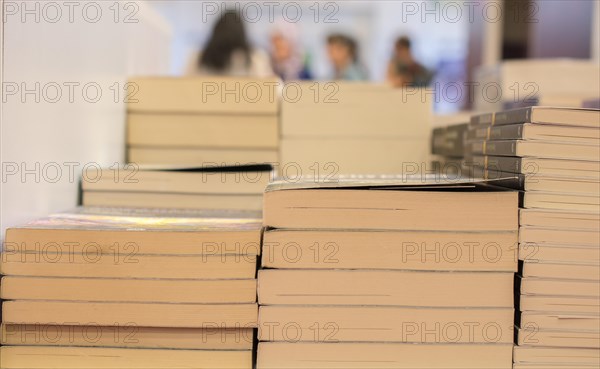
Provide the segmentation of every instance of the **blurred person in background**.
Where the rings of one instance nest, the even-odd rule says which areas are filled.
[[[327,51],[334,70],[334,75],[333,79],[338,80],[358,81],[365,80],[367,76],[358,59],[358,47],[356,41],[350,37],[342,34],[332,34],[327,39]]]
[[[308,61],[306,56],[301,47],[299,30],[296,24],[282,21],[278,21],[275,25],[270,37],[271,45],[271,61],[274,72],[283,80],[306,80],[312,78],[308,65]]]
[[[397,39],[395,43],[394,52],[391,61],[389,62],[388,69],[387,79],[393,86],[398,87],[412,86],[413,87],[424,87],[430,84],[433,76],[432,73],[414,59],[411,50],[411,42],[409,38],[404,36]]]
[[[213,27],[212,33],[203,51],[194,56],[188,65],[187,74],[218,75],[245,77],[268,77],[273,75],[268,55],[264,52],[251,46],[247,38],[244,22],[240,14],[232,10],[227,10],[222,14]]]

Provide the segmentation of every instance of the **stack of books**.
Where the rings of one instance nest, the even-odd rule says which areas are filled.
[[[587,99],[599,98],[600,72],[596,60],[556,58],[545,58],[541,59],[523,59],[507,60],[495,65],[486,65],[476,68],[474,75],[475,81],[473,88],[469,87],[468,92],[472,93],[474,110],[485,112],[490,112],[519,107],[526,105],[567,104],[583,104]],[[579,105],[571,107],[583,107]]]
[[[262,266],[258,276],[259,316],[258,368],[511,368],[514,317],[513,284],[517,263],[516,258],[518,199],[517,192],[491,188],[482,182],[399,178],[341,179],[336,183],[319,183],[304,181],[294,184],[275,182],[268,186],[265,196]]]
[[[428,141],[432,117],[431,94],[421,89],[395,89],[389,86],[373,84],[344,82],[294,82],[286,85],[282,94],[282,110],[281,173],[289,177],[294,176],[334,177],[340,174],[384,174],[403,173],[405,164],[424,164],[428,156]]]
[[[468,136],[477,141],[468,144],[473,153],[474,172],[490,178],[500,178],[499,184],[521,190],[519,250],[520,267],[519,286],[520,298],[517,317],[518,341],[514,358],[516,368],[534,368],[561,365],[568,368],[597,367],[600,363],[598,352],[600,345],[600,204],[600,111],[580,109],[533,107],[499,113],[475,116]]]
[[[464,144],[466,140],[466,135],[469,123],[465,122],[441,127],[437,127],[432,130],[431,148],[433,169],[440,173],[449,175],[461,173],[462,163],[464,156]]]
[[[141,168],[130,164],[120,168],[99,169],[91,168],[82,172],[82,205],[87,206],[145,208],[178,209],[256,210],[262,210],[262,194],[274,173],[271,165],[259,165],[247,166],[186,168]]]
[[[256,266],[260,248],[261,223],[256,213],[204,212],[173,213],[141,210],[81,208],[74,212],[56,214],[20,227],[7,230],[1,262],[2,325],[1,367],[6,368],[191,368],[252,368],[253,329],[257,323],[256,284]]]
[[[130,80],[127,98],[127,151],[128,161],[136,164],[201,166],[208,165],[231,165],[278,162],[279,134],[279,83],[274,79],[265,79],[206,77],[171,78],[167,77],[141,77]]]

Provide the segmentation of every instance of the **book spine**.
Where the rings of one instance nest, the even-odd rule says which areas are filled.
[[[525,187],[525,176],[521,174],[510,173],[478,167],[475,167],[473,171],[474,176],[478,178],[482,178],[486,180],[493,180],[494,185],[522,191]]]
[[[484,168],[488,170],[493,170],[510,173],[515,173],[517,174],[522,173],[521,162],[521,158],[508,156],[504,157],[498,156],[474,156],[470,159],[468,164]]]
[[[499,126],[490,127],[488,131],[488,135],[485,139],[492,140],[502,140],[523,139],[524,124],[514,124],[513,125]]]
[[[486,140],[484,141],[480,141],[474,142],[469,145],[469,150],[474,154],[486,155],[499,156],[517,156],[517,148],[516,141],[490,141]]]
[[[506,125],[511,124],[526,123],[531,121],[532,108],[520,108],[522,109],[517,109],[500,112],[496,113],[492,125]]]
[[[485,114],[474,115],[472,117],[471,115],[470,126],[473,126],[492,125],[494,118],[495,113],[487,113]]]

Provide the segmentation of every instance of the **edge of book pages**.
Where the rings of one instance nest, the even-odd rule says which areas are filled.
[[[260,211],[242,210],[202,210],[131,208],[87,207],[78,207],[70,211],[52,214],[46,217],[34,220],[23,225],[12,228],[67,229],[128,230],[133,231],[139,230],[148,231],[208,231],[259,231],[262,226],[262,215]]]
[[[345,175],[329,180],[315,177],[313,178],[303,178],[294,182],[283,180],[275,180],[268,185],[265,192],[270,192],[280,190],[311,189],[372,189],[389,190],[432,189],[436,190],[441,189],[472,189],[484,187],[506,179],[518,179],[517,175],[512,175],[500,178],[486,179],[482,178],[462,177],[457,177],[434,175],[428,175],[424,176],[418,175]],[[499,187],[498,190],[507,190]]]

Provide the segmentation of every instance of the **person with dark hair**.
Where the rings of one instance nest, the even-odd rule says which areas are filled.
[[[244,21],[239,13],[233,10],[227,10],[222,14],[213,27],[212,33],[202,53],[197,54],[192,60],[187,69],[188,74],[205,74],[239,76],[266,77],[273,75],[268,55],[260,50],[252,48],[247,38]]]
[[[356,41],[352,38],[346,35],[340,34],[333,34],[327,37],[327,51],[334,70],[334,74],[333,79],[340,80],[344,80],[357,81],[366,79],[366,74],[360,64],[358,54],[358,47]]]
[[[393,86],[398,87],[412,86],[413,87],[426,87],[431,81],[432,77],[432,73],[414,59],[411,50],[411,42],[409,38],[404,35],[396,40],[394,49],[394,53],[388,67],[387,79]]]

